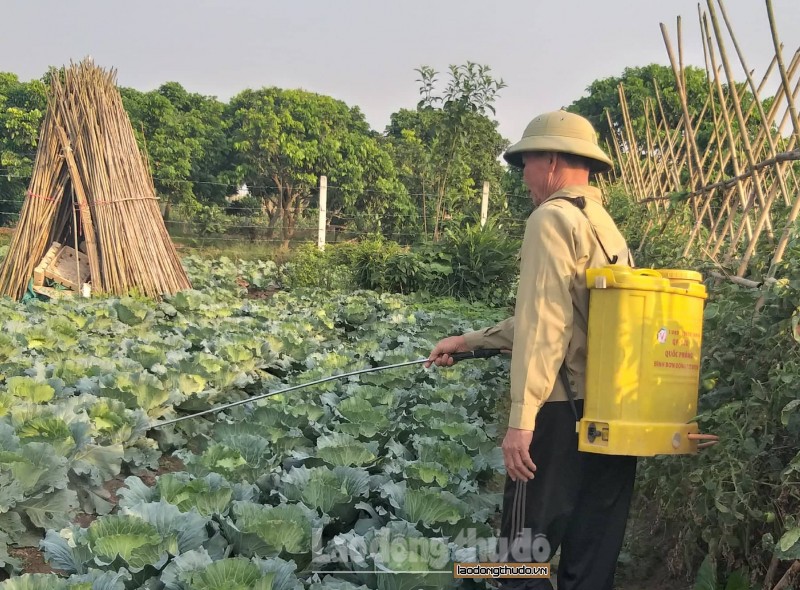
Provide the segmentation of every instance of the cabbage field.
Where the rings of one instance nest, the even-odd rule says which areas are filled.
[[[272,262],[184,259],[195,288],[158,302],[133,297],[62,300],[57,303],[0,301],[0,466],[0,568],[13,576],[0,584],[2,590],[68,589],[274,590],[379,588],[387,590],[454,587],[452,561],[474,561],[482,539],[492,539],[500,498],[497,483],[502,466],[495,410],[507,387],[504,359],[468,361],[444,370],[419,365],[363,375],[282,395],[156,430],[156,422],[338,373],[425,357],[438,338],[495,321],[502,312],[453,305],[435,309],[406,297],[362,292],[280,291],[280,271]],[[52,573],[27,574],[21,547],[39,547]],[[460,587],[485,587],[469,580]]]

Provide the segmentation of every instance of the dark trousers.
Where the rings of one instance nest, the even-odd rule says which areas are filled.
[[[506,562],[545,562],[550,560],[560,545],[561,551],[558,569],[558,590],[612,590],[617,560],[623,541],[635,477],[636,457],[579,453],[574,414],[569,402],[550,402],[544,404],[537,416],[531,447],[531,456],[537,467],[534,478],[526,483],[517,483],[507,477],[504,494],[501,539],[501,546],[509,542]],[[550,581],[541,579],[515,580],[504,580],[502,589],[551,589]],[[579,417],[584,409],[582,399],[576,402]]]

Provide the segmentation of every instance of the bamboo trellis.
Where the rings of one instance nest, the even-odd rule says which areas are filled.
[[[152,181],[115,83],[115,73],[102,70],[87,60],[52,76],[48,110],[43,123],[30,185],[8,253],[0,268],[0,293],[19,299],[25,292],[34,270],[52,243],[74,246],[75,252],[84,252],[88,260],[91,287],[94,292],[123,294],[135,289],[147,296],[159,296],[190,288],[190,283],[164,225]]]
[[[796,106],[800,83],[800,47],[786,63],[771,0],[765,0],[775,54],[759,81],[748,65],[722,0],[705,0],[707,11],[697,8],[705,63],[707,94],[702,109],[688,103],[680,17],[678,23],[677,57],[666,25],[660,24],[681,108],[680,121],[668,120],[661,88],[655,85],[655,100],[648,98],[640,106],[644,116],[639,120],[638,133],[630,114],[627,92],[622,84],[619,88],[622,123],[615,126],[607,112],[609,127],[614,130],[609,151],[615,155],[618,163],[617,181],[650,213],[644,239],[662,230],[678,210],[690,207],[692,223],[687,229],[683,256],[698,255],[735,269],[736,277],[745,277],[756,251],[770,260],[767,278],[773,278],[791,240],[800,208],[800,187],[794,162],[800,161],[800,126]],[[765,101],[766,89],[774,85],[777,70],[777,90]],[[729,41],[736,59],[736,68],[729,54]],[[698,139],[700,129],[705,135],[703,142]]]

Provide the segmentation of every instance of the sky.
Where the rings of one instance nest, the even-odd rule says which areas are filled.
[[[149,91],[168,81],[177,81],[189,90],[227,100],[242,89],[269,86],[302,89],[327,94],[361,108],[372,128],[383,132],[393,111],[414,107],[419,99],[416,68],[426,64],[445,74],[449,65],[471,61],[490,66],[493,74],[507,83],[495,105],[501,134],[514,142],[535,114],[564,107],[585,94],[586,87],[595,79],[620,75],[625,67],[669,62],[658,23],[666,23],[674,45],[677,41],[676,17],[683,17],[684,63],[704,67],[696,0],[508,0],[497,2],[470,0],[282,0],[138,0],[127,2],[103,0],[0,0],[0,71],[13,72],[24,80],[40,77],[48,68],[91,56],[99,66],[117,68],[119,84]],[[760,79],[774,53],[764,0],[726,0],[726,7],[749,66]],[[800,0],[772,0],[787,62],[800,43]],[[736,59],[731,43],[727,44],[732,59]]]

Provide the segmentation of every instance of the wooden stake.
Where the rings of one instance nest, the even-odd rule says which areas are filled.
[[[626,141],[628,148],[628,155],[632,158],[630,161],[635,183],[638,193],[637,202],[648,197],[639,161],[640,157],[638,143],[635,137],[632,126],[623,84],[618,85],[618,91],[626,135]]]
[[[772,203],[767,203],[763,189],[760,176],[755,169],[756,159],[748,133],[747,124],[741,106],[741,101],[732,68],[729,60],[714,6],[714,0],[706,0],[709,8],[709,13],[727,80],[733,103],[734,110],[740,131],[740,136],[744,146],[744,151],[750,168],[753,172],[753,185],[760,208],[767,213],[760,216],[760,222],[749,236],[750,242],[748,249],[754,249],[762,228],[767,228],[769,238],[772,242],[773,236],[772,225],[768,214]],[[753,99],[757,104],[760,114],[765,115],[758,96],[754,94]],[[730,246],[730,255],[736,250],[738,243],[735,239]],[[766,136],[771,139],[770,132],[767,131]],[[752,80],[747,71],[748,79]],[[718,0],[721,6],[723,0]],[[742,275],[737,273],[737,277]]]
[[[700,185],[705,185],[705,176],[700,161],[700,156],[688,107],[688,100],[685,87],[682,83],[682,73],[679,71],[666,27],[662,22],[660,26],[667,51],[676,81],[684,119],[684,132],[687,138],[687,146],[691,159],[697,168],[696,178]],[[697,235],[702,224],[702,220],[709,204],[709,199],[706,199],[703,209],[697,219],[690,234],[688,242],[682,254],[684,258],[688,256],[692,243]],[[697,188],[697,184],[693,184],[692,189]]]
[[[627,194],[631,196],[635,199],[635,194],[629,179],[629,175],[627,171],[627,165],[623,157],[622,151],[617,137],[617,133],[613,125],[608,109],[605,109],[605,112],[614,146],[623,183]]]

